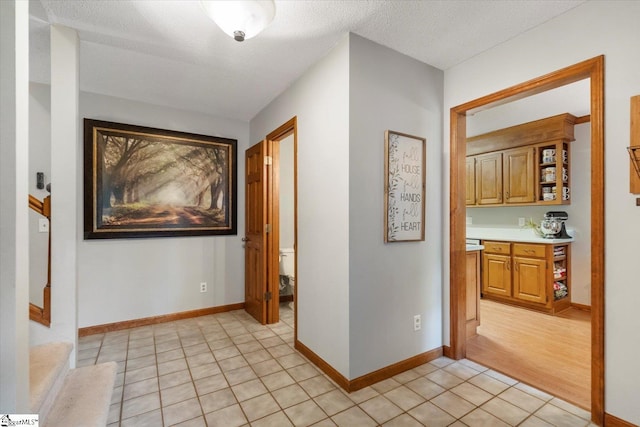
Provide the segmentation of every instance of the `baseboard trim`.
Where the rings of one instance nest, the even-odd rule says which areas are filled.
[[[437,348],[432,350],[412,357],[351,380],[350,381],[328,363],[299,341],[296,339],[294,345],[297,350],[314,364],[342,388],[348,392],[353,392],[394,376],[405,371],[409,370],[442,356],[443,352],[442,347]]]
[[[450,346],[446,346],[446,345],[442,347],[444,356],[453,359],[455,359],[453,352]]]
[[[294,347],[303,355],[313,363],[342,388],[347,391],[349,391],[349,380],[345,377],[328,363],[299,341],[296,339],[294,342]]]
[[[436,359],[443,355],[443,350],[441,346],[437,348],[420,354],[385,367],[378,370],[351,380],[349,387],[349,391],[356,391],[378,382],[392,377],[396,375]]]
[[[590,312],[591,312],[591,306],[572,302],[571,305],[572,308],[583,311]]]
[[[612,415],[605,412],[604,421],[604,426],[609,427],[638,427],[638,425],[629,422]]]
[[[78,329],[78,336],[80,337],[138,327],[161,323],[214,314],[236,310],[244,309],[244,302],[220,306],[193,310],[163,315],[112,323],[105,324],[81,328]]]

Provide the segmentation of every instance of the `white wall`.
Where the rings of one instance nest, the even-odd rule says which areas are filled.
[[[80,117],[237,139],[238,143],[238,235],[222,236],[150,238],[142,239],[83,240],[82,202],[79,202],[78,223],[78,291],[79,327],[83,327],[230,304],[244,301],[244,254],[240,237],[244,235],[244,152],[248,143],[248,123],[209,116],[204,114],[179,110],[83,92],[80,99]],[[77,198],[82,201],[82,164],[79,158],[78,169]],[[202,282],[208,282],[208,292],[201,293],[198,286]]]
[[[640,396],[640,366],[636,361],[640,346],[640,341],[635,338],[640,327],[640,318],[635,314],[640,296],[637,275],[637,251],[632,250],[640,239],[640,227],[634,226],[640,219],[640,208],[635,207],[635,199],[629,192],[629,159],[625,148],[629,143],[629,97],[640,93],[640,51],[637,46],[640,35],[637,19],[640,14],[640,2],[628,1],[609,2],[590,1],[526,33],[450,69],[445,72],[445,111],[462,103],[601,54],[605,54],[605,134],[606,188],[605,271],[606,301],[605,326],[605,411],[633,423],[640,424],[640,410],[632,396]],[[445,342],[448,342],[449,292],[448,286],[445,290]],[[446,221],[444,235],[448,237],[448,202],[444,202],[442,213]],[[449,162],[449,137],[445,136],[445,162]],[[448,173],[444,173],[443,181],[448,189]],[[445,128],[449,128],[449,116],[445,114]],[[448,247],[444,259],[448,265]],[[448,283],[448,267],[445,282]]]
[[[251,123],[251,141],[257,141],[293,116],[298,118],[298,274],[296,284],[298,307],[298,339],[346,377],[352,379],[442,345],[442,237],[439,232],[441,225],[439,209],[443,193],[438,181],[441,174],[443,75],[441,71],[362,38],[351,34],[289,89],[254,118]],[[383,244],[384,129],[390,129],[427,137],[427,238],[425,242]],[[415,313],[423,316],[423,331],[413,333],[412,320]]]
[[[28,14],[28,2],[2,1],[0,5],[0,109],[0,326],[0,410],[4,413],[29,413],[29,357],[28,301],[29,293],[28,204],[28,138],[29,100],[28,77],[29,73]]]
[[[29,180],[29,193],[41,201],[50,194],[44,189],[36,189],[36,172],[44,172],[45,185],[50,182],[51,173],[50,91],[48,86],[30,82],[29,89]],[[47,280],[48,233],[38,233],[38,221],[45,218],[30,209],[29,214],[29,230],[30,302],[42,307],[43,301],[43,289]]]
[[[79,39],[75,30],[65,27],[53,25],[51,29],[51,116],[50,120],[51,168],[52,195],[51,214],[51,229],[55,230],[51,242],[51,322],[50,329],[34,322],[30,322],[30,345],[60,341],[69,342],[74,346],[70,358],[71,368],[75,367],[75,356],[77,349],[77,255],[76,228],[77,218],[76,209],[81,203],[77,197],[75,189],[78,172],[73,166],[81,154],[78,125],[79,63]]]
[[[293,248],[295,240],[294,225],[294,139],[292,134],[279,142],[279,158],[280,162],[279,167],[279,190],[280,240],[279,244],[280,248]]]
[[[77,184],[74,191],[78,201],[76,230],[78,245],[78,328],[235,303],[244,301],[244,254],[239,236],[219,236],[176,238],[96,240],[83,241],[83,170],[81,150],[77,163]],[[238,233],[243,236],[244,220],[243,153],[248,141],[248,123],[212,117],[204,114],[172,109],[111,97],[82,92],[80,96],[80,118],[89,118],[238,139]],[[48,152],[50,142],[48,99],[49,86],[31,84],[32,98],[40,102],[39,108],[46,111],[32,114],[33,123],[31,127],[37,129],[38,138],[32,138],[32,152]],[[199,293],[199,282],[208,282],[209,292]],[[32,331],[38,335],[46,334],[36,325],[32,325]],[[80,120],[78,132],[82,133]],[[58,292],[54,287],[52,295]],[[55,192],[55,181],[52,186]]]
[[[441,347],[442,343],[442,222],[440,211],[443,195],[440,179],[442,172],[442,128],[443,72],[437,69],[351,33],[350,46],[349,91],[350,95],[349,162],[349,271],[350,378],[355,378],[424,352]],[[387,129],[426,138],[426,221],[424,242],[384,243],[384,133]],[[422,331],[413,332],[413,317],[416,313],[422,315]]]
[[[321,357],[344,376],[349,376],[349,203],[349,81],[349,52],[348,37],[345,37],[329,54],[318,62],[288,89],[251,120],[251,141],[255,143],[293,117],[297,115],[298,149],[298,244],[297,248],[298,266],[296,281],[297,303],[297,339]]]

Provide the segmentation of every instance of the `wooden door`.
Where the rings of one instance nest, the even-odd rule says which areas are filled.
[[[506,255],[486,254],[483,255],[483,275],[482,288],[484,293],[506,297],[510,297],[512,295],[511,276],[511,257]]]
[[[471,156],[466,158],[466,205],[471,206],[476,204],[476,196],[475,165],[475,157]]]
[[[535,182],[534,175],[535,167],[534,163],[535,159],[535,148],[531,147],[513,149],[503,151],[504,190],[504,197],[505,203],[526,203],[535,201]]]
[[[267,141],[265,140],[249,148],[245,153],[245,236],[244,240],[245,254],[245,310],[263,325],[267,323],[268,282],[267,269],[267,208],[268,204],[267,193],[268,178],[267,173]]]
[[[513,283],[514,297],[524,301],[546,304],[547,302],[546,294],[547,272],[547,261],[542,259],[538,259],[518,257],[514,257],[514,266]]]
[[[476,156],[476,201],[478,205],[501,204],[503,200],[502,193],[503,184],[502,159],[502,153],[490,153]]]

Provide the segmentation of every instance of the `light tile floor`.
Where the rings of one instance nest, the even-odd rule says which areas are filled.
[[[293,312],[283,303],[280,323],[266,326],[260,325],[242,310],[80,338],[78,348],[78,367],[108,361],[116,361],[119,367],[108,421],[108,427],[149,426],[219,426],[223,427],[246,426],[342,426],[346,427],[383,426],[589,426],[590,413],[468,360],[456,361],[443,357],[353,393],[346,393],[293,348]]]

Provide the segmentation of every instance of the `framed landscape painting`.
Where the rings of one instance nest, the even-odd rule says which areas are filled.
[[[90,119],[84,119],[84,239],[94,239],[213,235],[237,235],[237,141],[232,139],[186,133]]]

